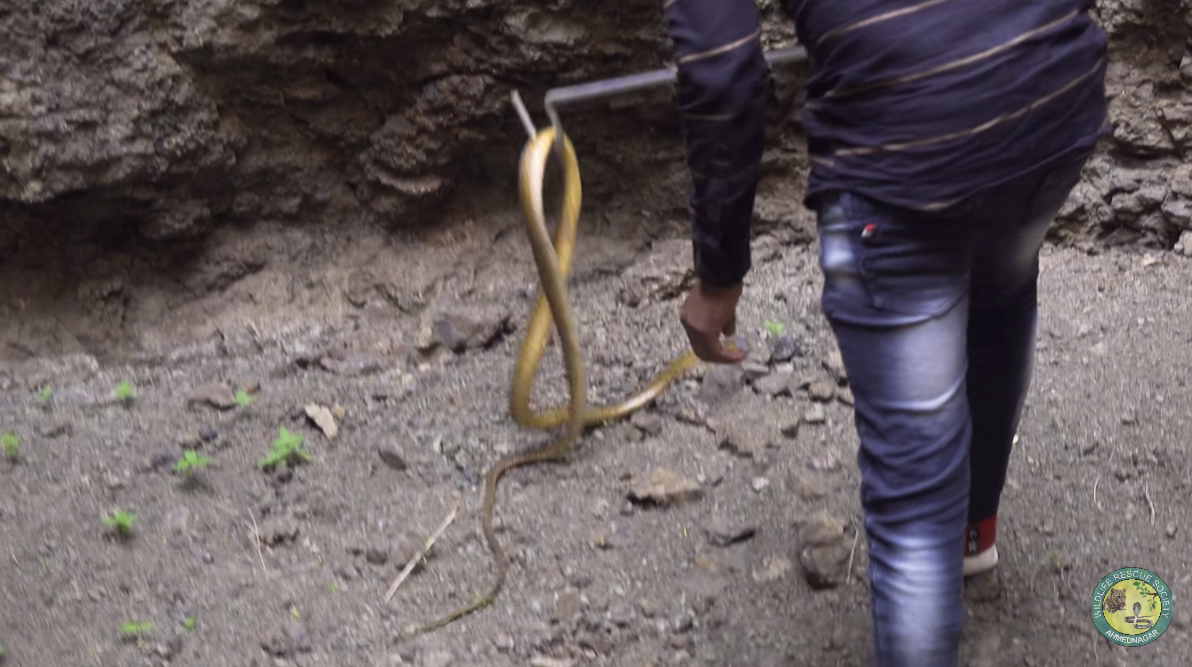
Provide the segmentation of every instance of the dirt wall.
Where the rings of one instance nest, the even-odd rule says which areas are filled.
[[[0,44],[0,189],[11,238],[13,218],[60,219],[70,225],[136,225],[137,234],[156,240],[199,234],[220,223],[264,217],[307,221],[362,214],[399,227],[434,222],[429,207],[461,185],[496,171],[506,183],[510,154],[521,140],[507,102],[510,89],[520,87],[532,102],[548,86],[660,66],[668,51],[656,1],[618,2],[619,10],[563,0],[531,3],[488,0],[237,0],[48,0],[0,8],[0,31],[13,37]],[[1192,54],[1192,4],[1187,0],[1102,0],[1097,11],[1114,40],[1113,99],[1114,139],[1088,181],[1070,226],[1083,231],[1174,242],[1176,229],[1189,226],[1187,172],[1159,191],[1192,145]],[[772,1],[762,1],[776,43],[790,36]],[[489,147],[496,149],[489,160],[474,159]]]
[[[513,86],[531,91],[560,82],[660,64],[665,55],[652,1],[624,2],[621,10],[591,9],[573,2],[512,3],[483,0],[391,0],[379,3],[356,0],[97,0],[50,0],[0,12],[0,31],[13,37],[0,46],[0,156],[0,194],[9,217],[71,218],[70,225],[136,225],[137,234],[154,241],[196,235],[222,223],[260,219],[316,221],[363,215],[397,227],[429,222],[424,213],[463,180],[480,178],[493,167],[508,168],[509,149],[517,150],[516,121],[507,103]],[[493,142],[505,149],[485,165],[474,158]]]
[[[19,270],[0,293],[22,304],[46,295],[95,303],[115,327],[126,319],[132,285],[169,275],[173,291],[150,315],[156,317],[179,303],[220,289],[274,261],[305,261],[312,250],[353,242],[348,230],[371,229],[393,236],[449,223],[455,200],[491,192],[504,205],[514,204],[516,158],[525,136],[508,101],[517,88],[538,113],[543,92],[551,87],[662,66],[669,53],[658,0],[623,0],[619,2],[448,0],[3,0],[0,9],[0,153],[0,270]],[[1112,111],[1115,128],[1063,216],[1055,237],[1078,244],[1137,243],[1170,248],[1192,224],[1192,167],[1182,164],[1192,146],[1192,0],[1101,0],[1096,12],[1113,37]],[[608,101],[566,116],[583,164],[586,212],[617,207],[682,223],[687,179],[668,90],[636,100]],[[806,163],[798,126],[800,67],[776,71],[773,135],[758,214],[761,225],[807,221],[798,203]],[[789,44],[793,37],[774,0],[761,0],[770,45]],[[464,216],[483,225],[487,204]],[[297,229],[307,236],[297,247],[287,240]]]

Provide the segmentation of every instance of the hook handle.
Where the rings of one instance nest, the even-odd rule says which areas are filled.
[[[607,79],[554,88],[546,93],[544,103],[546,113],[555,132],[555,149],[561,156],[564,146],[564,132],[557,105],[652,88],[675,82],[677,77],[677,67],[670,66],[665,68]],[[780,64],[804,62],[808,60],[806,49],[801,46],[792,46],[765,52],[766,63],[772,67]],[[537,132],[518,91],[513,92],[513,103],[530,137],[535,137]]]

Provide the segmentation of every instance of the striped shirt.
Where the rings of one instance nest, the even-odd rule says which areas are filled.
[[[814,209],[819,194],[845,189],[894,206],[935,211],[1049,161],[1091,147],[1107,130],[1104,80],[1107,51],[1107,36],[1088,16],[1091,0],[788,0],[788,10],[811,64],[804,121],[812,166],[805,205]],[[692,180],[693,241],[696,270],[700,280],[717,287],[738,284],[750,268],[749,233],[764,138],[768,71],[762,54],[756,0],[662,0],[679,74],[678,99]]]

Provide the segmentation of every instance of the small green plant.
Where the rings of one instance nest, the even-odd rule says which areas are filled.
[[[270,452],[258,462],[262,469],[268,469],[278,465],[293,464],[300,462],[308,462],[312,459],[309,454],[303,447],[304,439],[301,435],[292,433],[283,427],[279,427],[279,435],[272,443]]]
[[[194,469],[206,467],[210,462],[210,458],[197,454],[199,453],[189,449],[184,451],[183,456],[175,465],[175,470],[188,476],[192,476]]]
[[[123,403],[127,404],[137,397],[136,391],[128,380],[123,380],[117,387],[115,391],[115,396],[117,400]]]
[[[137,516],[133,513],[120,509],[103,519],[103,523],[110,528],[113,528],[120,536],[127,536],[131,534],[133,523],[137,520]]]
[[[189,616],[184,619],[184,626],[186,630],[191,631],[195,631],[197,624],[197,620],[194,616]]]
[[[1054,574],[1062,574],[1068,567],[1067,557],[1060,551],[1053,548],[1048,550],[1043,560],[1044,567]]]
[[[771,321],[766,321],[765,326],[770,335],[774,337],[781,337],[786,331],[786,327],[781,322]]]
[[[256,399],[255,397],[243,389],[237,389],[234,396],[234,401],[239,407],[244,408],[252,404]]]
[[[144,645],[146,636],[151,632],[153,628],[152,624],[148,622],[129,621],[122,624],[119,629],[120,633],[124,640],[129,641],[135,641],[140,645]]]
[[[142,622],[130,621],[123,623],[120,627],[120,633],[126,635],[134,635],[138,636],[146,634],[152,631],[152,624],[148,622]]]
[[[41,389],[38,393],[35,394],[35,400],[42,405],[48,404],[52,398],[54,393],[53,388],[47,385]]]
[[[15,462],[19,459],[20,453],[20,448],[21,440],[19,436],[14,433],[8,432],[0,436],[0,446],[3,450],[5,455],[10,461]]]

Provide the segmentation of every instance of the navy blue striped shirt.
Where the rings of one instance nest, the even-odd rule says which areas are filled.
[[[813,209],[820,193],[845,189],[898,207],[935,211],[1049,161],[1092,146],[1106,132],[1105,74],[1107,35],[1089,18],[1090,0],[789,0],[788,10],[812,66],[804,119],[812,165],[805,204]],[[764,141],[768,71],[762,54],[756,0],[664,0],[663,6],[679,73],[679,104],[692,180],[693,243],[696,270],[701,281],[716,286],[738,285],[750,268],[749,232]]]

